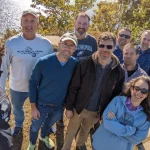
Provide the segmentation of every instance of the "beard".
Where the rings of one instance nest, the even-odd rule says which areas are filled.
[[[77,33],[81,36],[85,34],[86,32],[84,28],[78,28],[77,31]]]

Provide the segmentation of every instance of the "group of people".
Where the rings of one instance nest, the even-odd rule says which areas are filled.
[[[0,86],[5,92],[6,81],[9,74],[9,82],[11,102],[15,119],[15,126],[12,133],[12,137],[18,136],[22,131],[24,119],[24,111],[23,107],[25,100],[29,97],[31,105],[31,115],[32,117],[30,129],[30,138],[28,150],[34,150],[36,144],[37,138],[44,142],[47,147],[51,149],[55,147],[54,142],[49,138],[50,130],[55,123],[62,119],[64,108],[66,116],[69,120],[62,150],[70,150],[74,137],[76,137],[76,150],[86,150],[85,142],[91,129],[96,124],[98,124],[92,137],[92,149],[97,150],[103,149],[108,150],[112,149],[116,150],[120,149],[125,150],[132,150],[135,144],[142,145],[142,141],[146,138],[148,133],[150,122],[150,58],[149,54],[150,38],[150,31],[147,30],[142,33],[140,46],[130,43],[131,35],[131,30],[124,28],[118,31],[117,38],[112,33],[108,32],[101,33],[97,41],[94,37],[87,33],[90,23],[90,17],[84,12],[78,14],[74,22],[74,32],[68,32],[62,35],[58,44],[58,51],[54,53],[52,43],[42,36],[36,34],[39,23],[39,19],[37,13],[32,10],[27,10],[22,13],[21,21],[22,33],[12,37],[7,40],[5,46],[5,54],[2,59],[1,64],[1,69],[3,72],[0,78]],[[9,150],[13,147],[10,141],[10,133],[8,132],[9,136],[4,136],[0,128],[0,133],[7,141],[5,145],[0,147],[5,150]],[[10,112],[1,116],[2,120],[7,124],[7,128],[10,129],[8,122],[9,119],[2,119],[9,116]],[[38,133],[41,127],[41,134]]]

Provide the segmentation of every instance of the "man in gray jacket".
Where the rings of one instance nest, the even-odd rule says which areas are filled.
[[[132,79],[142,75],[147,75],[147,74],[141,67],[140,69],[140,65],[137,62],[137,60],[139,56],[139,51],[137,46],[131,43],[128,43],[123,49],[123,56],[124,64],[122,65],[125,71],[125,82],[129,82]]]

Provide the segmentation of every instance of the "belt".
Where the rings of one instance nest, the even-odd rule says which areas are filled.
[[[54,107],[52,106],[59,106],[55,104],[46,104],[46,105]]]

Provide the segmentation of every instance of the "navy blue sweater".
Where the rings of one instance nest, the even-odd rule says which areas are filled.
[[[70,57],[66,64],[63,66],[61,65],[56,56],[56,53],[52,53],[54,54],[47,55],[43,57],[40,58],[37,62],[33,70],[30,81],[29,82],[29,94],[30,102],[33,103],[41,102],[47,104],[63,105],[64,101],[67,91],[68,85],[72,76],[74,69],[77,63],[77,59],[73,58],[75,57]]]

